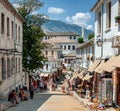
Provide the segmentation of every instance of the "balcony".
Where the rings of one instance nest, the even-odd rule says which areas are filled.
[[[120,36],[117,36],[113,38],[112,41],[112,48],[119,48],[120,46]]]

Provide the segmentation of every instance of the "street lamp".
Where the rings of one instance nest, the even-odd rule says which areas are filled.
[[[99,39],[96,41],[98,47],[102,47],[103,43],[103,40]]]
[[[99,58],[102,58],[103,54],[103,42],[105,42],[101,39],[98,39],[96,42],[98,47],[101,47],[101,57]],[[103,105],[102,104],[102,79],[100,74],[100,83],[99,81],[100,87],[99,85],[100,89],[100,93],[99,94],[100,98],[100,102],[101,102],[99,106]]]

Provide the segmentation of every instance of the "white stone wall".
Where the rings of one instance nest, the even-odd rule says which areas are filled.
[[[64,56],[65,55],[71,53],[76,53],[76,47],[77,43],[63,43],[61,44],[62,48],[62,52]],[[72,50],[72,49],[73,44],[75,46],[75,50]],[[70,46],[72,48],[70,50],[68,50],[68,46]],[[66,50],[65,51],[64,46],[66,46]]]
[[[118,14],[118,0],[111,0],[111,27],[109,28],[106,27],[107,20],[106,15],[107,15],[106,12],[106,8],[107,10],[106,6],[106,2],[109,2],[105,0],[104,1],[104,6],[103,4],[104,8],[103,7],[104,11],[101,18],[103,17],[103,22],[100,24],[104,25],[101,27],[101,31],[102,31],[99,35],[97,31],[98,24],[97,26],[98,21],[97,14],[98,10],[99,10],[101,9],[102,11],[101,7],[95,11],[95,17],[96,15],[95,19],[96,17],[95,24],[95,44],[97,40],[98,39],[102,37],[103,37],[103,40],[115,37],[116,35],[120,35],[120,29],[118,23],[115,22],[115,16],[119,15]],[[117,49],[110,47],[112,46],[112,42],[108,41],[110,42],[106,42],[104,41],[103,45],[103,49],[101,52],[101,47],[98,47],[96,43],[95,46],[95,57],[98,58],[102,56],[101,53],[102,51],[103,53],[103,58],[104,58],[114,55],[118,53]]]

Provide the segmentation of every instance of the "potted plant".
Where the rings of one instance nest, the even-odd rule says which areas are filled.
[[[117,23],[118,22],[120,25],[120,15],[119,15],[115,17]]]

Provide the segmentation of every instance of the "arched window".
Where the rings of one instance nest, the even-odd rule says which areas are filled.
[[[64,50],[66,50],[66,46],[64,46]]]
[[[75,50],[75,46],[73,45],[72,49]]]
[[[68,47],[68,50],[70,50],[70,44]]]

